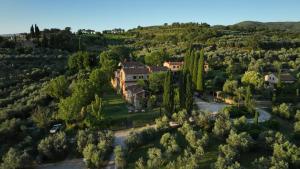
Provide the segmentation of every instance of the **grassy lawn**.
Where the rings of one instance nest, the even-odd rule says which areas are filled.
[[[115,130],[124,128],[129,127],[136,127],[143,126],[147,124],[153,123],[155,119],[156,118],[160,115],[159,110],[159,108],[154,109],[150,111],[140,112],[133,112],[129,113],[128,110],[126,102],[124,100],[121,95],[116,94],[112,92],[111,92],[103,96],[104,102],[105,107],[104,105],[105,118],[110,119],[111,119],[112,123],[112,129]]]

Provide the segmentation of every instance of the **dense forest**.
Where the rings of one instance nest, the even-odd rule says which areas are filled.
[[[145,27],[139,27],[125,31],[118,29],[100,32],[81,30],[73,33],[70,27],[63,29],[49,29],[39,30],[38,25],[32,25],[28,33],[0,37],[0,169],[9,169],[33,168],[43,163],[57,162],[69,158],[84,158],[86,165],[90,168],[100,168],[107,165],[111,152],[115,153],[115,162],[118,168],[136,168],[140,169],[173,168],[226,168],[230,169],[245,168],[288,168],[295,169],[300,167],[300,22],[274,22],[266,23],[247,21],[233,25],[225,26],[220,25],[212,26],[205,23],[176,23]],[[120,62],[135,61],[150,66],[162,66],[165,61],[184,61],[183,70],[176,73],[172,72],[151,74],[148,80],[137,82],[147,93],[143,103],[145,111],[129,113],[129,104],[111,87],[110,82]],[[213,119],[209,113],[197,106],[197,98],[207,102],[223,102],[230,99],[234,103],[226,107]],[[150,127],[144,130],[131,132],[125,141],[126,147],[113,146],[114,138],[113,131],[156,124],[155,128]],[[262,106],[271,116],[269,120],[260,121],[257,108],[261,102],[268,103]],[[271,85],[265,79],[265,75],[274,74],[278,79],[278,83]],[[49,133],[57,124],[61,125],[58,132]],[[170,123],[176,123],[176,127],[171,127]],[[203,70],[205,65],[209,66],[207,70]]]

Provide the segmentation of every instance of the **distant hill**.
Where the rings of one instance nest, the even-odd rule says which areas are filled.
[[[244,21],[233,25],[232,26],[243,28],[250,28],[248,29],[254,28],[258,29],[267,28],[273,30],[281,30],[291,32],[300,32],[300,22],[264,22],[248,21]]]

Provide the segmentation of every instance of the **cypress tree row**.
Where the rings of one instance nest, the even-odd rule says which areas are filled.
[[[189,67],[189,71],[191,75],[193,72],[193,68],[196,55],[195,51],[192,51],[192,53],[189,60],[189,66],[188,64]]]
[[[204,61],[204,50],[202,49],[200,53],[200,57],[198,63],[199,61],[198,65],[198,69],[197,78],[196,88],[199,92],[203,92],[204,88],[203,81],[203,77]]]
[[[186,71],[182,71],[180,72],[179,81],[179,96],[180,108],[184,109],[185,107],[186,87]]]
[[[191,52],[192,51],[188,50],[185,55],[184,60],[184,70],[185,72],[188,71],[189,67],[189,62],[191,54]]]
[[[163,107],[164,105],[166,115],[169,117],[172,115],[174,108],[174,94],[172,80],[172,74],[170,70],[169,72],[168,70],[167,75],[164,82],[164,86],[163,101]]]
[[[31,25],[30,32],[31,39],[32,38],[36,37],[35,36],[35,33],[33,25]]]
[[[198,64],[200,56],[199,52],[198,51],[195,55],[195,57],[193,65],[192,79],[194,86],[196,86],[197,80],[198,68]]]
[[[190,113],[191,115],[191,113],[193,106],[193,94],[192,79],[191,75],[188,73],[187,72],[186,79],[186,94],[185,103],[185,107],[189,115]]]

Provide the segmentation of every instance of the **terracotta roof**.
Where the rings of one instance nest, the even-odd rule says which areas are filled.
[[[124,68],[132,68],[145,67],[145,65],[139,62],[133,61],[125,61],[125,62],[118,64]]]
[[[123,70],[125,73],[126,74],[148,74],[149,72],[149,70],[145,67],[143,68],[123,68]]]
[[[164,62],[169,64],[172,65],[183,65],[184,62]]]
[[[292,75],[288,74],[281,74],[280,76],[280,80],[283,81],[296,81],[296,77],[295,79]]]
[[[151,72],[155,72],[168,71],[168,68],[161,66],[148,66],[149,71]]]

